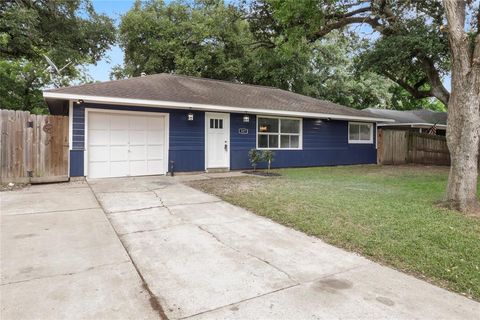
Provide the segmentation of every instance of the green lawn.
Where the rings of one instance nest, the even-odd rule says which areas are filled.
[[[374,260],[394,267],[473,298],[480,301],[480,219],[437,207],[435,203],[441,200],[445,189],[448,170],[440,167],[372,166],[327,167],[277,170],[283,175],[278,178],[243,177],[211,180],[191,182],[192,186],[219,196],[225,200],[286,225],[318,237],[333,245],[357,252]]]

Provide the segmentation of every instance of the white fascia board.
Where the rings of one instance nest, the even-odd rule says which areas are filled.
[[[380,124],[379,122],[378,126],[380,127],[387,126],[406,126],[422,128],[430,128],[434,126],[434,124],[437,128],[442,129],[446,129],[447,125],[442,124],[438,124],[424,123],[386,123]]]
[[[74,100],[83,100],[84,102],[97,103],[138,106],[157,107],[187,109],[207,111],[227,112],[246,113],[254,114],[277,115],[291,116],[309,118],[329,118],[335,120],[353,120],[369,122],[394,122],[394,120],[390,119],[354,116],[348,116],[331,114],[302,112],[247,108],[226,106],[202,104],[178,102],[140,99],[120,98],[84,95],[70,94],[50,92],[43,92],[43,98]]]

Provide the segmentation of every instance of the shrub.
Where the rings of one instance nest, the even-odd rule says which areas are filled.
[[[267,162],[268,166],[267,172],[270,172],[271,167],[271,163],[274,161],[274,157],[275,155],[273,151],[269,150],[264,150],[262,153],[262,159]]]
[[[262,155],[259,150],[253,149],[251,149],[248,154],[250,163],[252,165],[253,169],[253,171],[256,171],[256,167],[258,164],[258,163],[262,161]]]

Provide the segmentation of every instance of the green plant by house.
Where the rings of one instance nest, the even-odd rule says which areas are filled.
[[[255,149],[251,149],[248,154],[250,163],[253,168],[254,173],[258,164],[258,163],[262,161],[262,155],[260,151]]]
[[[275,156],[274,152],[270,150],[263,150],[262,155],[262,161],[263,159],[266,163],[267,161],[267,172],[269,173],[271,168],[271,164],[274,160],[274,156]]]

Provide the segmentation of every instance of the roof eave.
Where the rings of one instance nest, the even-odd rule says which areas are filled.
[[[352,120],[370,122],[394,122],[394,120],[374,117],[352,116],[334,114],[302,112],[278,110],[264,109],[249,108],[215,105],[180,102],[125,98],[86,95],[62,93],[48,91],[44,91],[42,96],[46,99],[84,100],[84,102],[97,103],[138,106],[157,107],[166,107],[197,110],[208,111],[216,111],[244,113],[274,115],[295,116],[309,118],[327,118],[335,120]]]
[[[437,128],[442,129],[446,129],[447,125],[445,124],[425,123],[386,123],[384,124],[379,124],[379,126],[406,126],[422,128],[429,128],[435,125]]]

